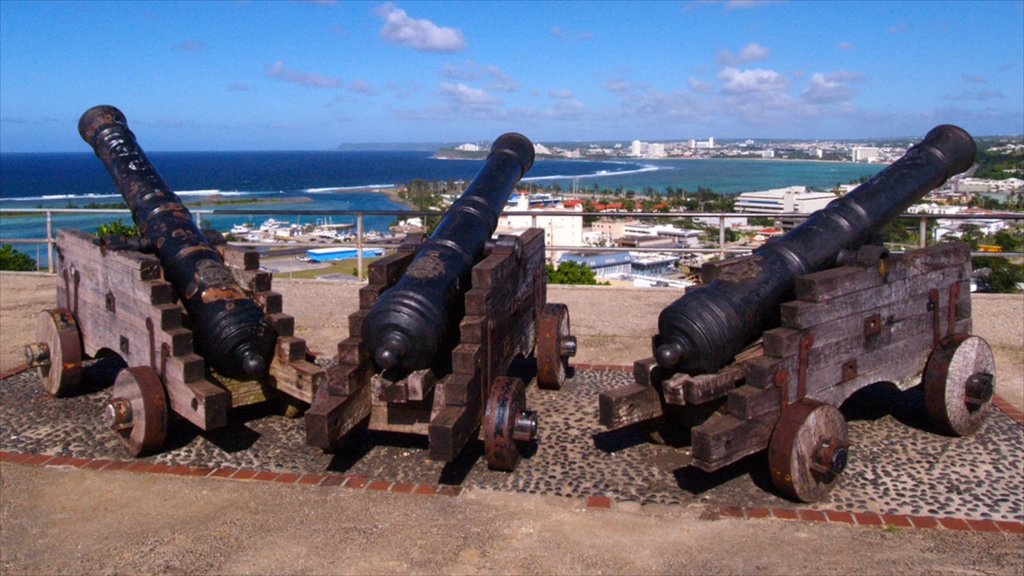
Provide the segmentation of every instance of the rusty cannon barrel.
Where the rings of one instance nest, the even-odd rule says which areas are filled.
[[[433,366],[437,353],[444,353],[455,337],[463,306],[463,296],[470,286],[470,270],[483,256],[486,244],[495,230],[499,216],[515,185],[534,163],[534,148],[529,139],[517,133],[505,133],[494,142],[483,167],[464,192],[450,207],[431,236],[418,247],[416,255],[398,282],[384,293],[367,314],[362,325],[362,338],[379,369],[417,370]]]
[[[974,163],[976,148],[973,138],[960,127],[941,125],[933,129],[901,158],[850,193],[831,202],[789,233],[753,251],[742,274],[733,274],[688,292],[661,311],[658,324],[659,332],[653,339],[652,346],[658,365],[676,372],[695,374],[714,372],[723,366],[745,346],[779,323],[779,305],[792,296],[796,277],[834,265],[842,250],[857,250],[913,203],[954,175],[966,170]]]
[[[130,210],[141,235],[154,250],[162,265],[165,277],[173,286],[191,320],[196,351],[218,372],[232,377],[258,377],[265,372],[276,338],[275,331],[260,307],[247,296],[225,265],[218,251],[208,243],[179,197],[168,187],[141,149],[122,112],[112,106],[97,106],[85,112],[79,122],[79,133],[106,167]]]

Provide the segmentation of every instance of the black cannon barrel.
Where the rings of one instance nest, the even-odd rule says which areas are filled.
[[[517,133],[505,133],[494,142],[483,167],[465,191],[450,207],[431,236],[418,248],[413,260],[397,283],[382,294],[363,320],[361,337],[380,369],[420,370],[433,365],[436,355],[453,341],[462,312],[462,297],[469,287],[471,269],[482,257],[486,243],[495,230],[499,216],[515,185],[534,163],[534,148],[529,139]]]
[[[750,273],[731,280],[717,280],[689,292],[665,308],[659,316],[659,333],[653,339],[654,355],[659,365],[675,371],[696,374],[712,372],[727,364],[733,356],[767,330],[778,324],[780,303],[792,297],[796,277],[833,265],[841,251],[858,249],[913,203],[954,175],[966,170],[974,163],[976,148],[973,138],[960,127],[941,125],[933,129],[901,158],[850,193],[831,202],[785,236],[770,242],[753,252],[751,259],[755,266]]]
[[[122,112],[111,106],[97,106],[85,112],[79,122],[79,133],[106,167],[130,210],[141,235],[148,240],[161,262],[165,277],[173,286],[191,320],[196,351],[219,373],[236,377],[255,377],[264,373],[276,339],[275,331],[259,306],[248,297],[234,279],[217,250],[208,243],[178,196],[170,190],[141,149]]]

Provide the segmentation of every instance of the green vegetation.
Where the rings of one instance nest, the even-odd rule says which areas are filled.
[[[102,237],[110,235],[117,236],[123,235],[127,237],[139,235],[139,231],[135,224],[127,225],[120,220],[115,220],[99,225],[95,233],[97,237]]]
[[[596,277],[596,273],[590,268],[584,264],[573,261],[561,261],[556,269],[552,264],[546,264],[546,276],[548,284],[602,285],[608,285],[611,283],[605,282],[597,282]]]
[[[275,275],[282,278],[309,279],[313,279],[321,276],[333,274],[348,274],[356,277],[358,259],[354,258],[331,261],[328,266],[308,269],[299,271],[275,273]],[[363,259],[363,278],[367,277],[367,270],[370,263],[379,259],[379,257],[368,257]]]
[[[19,251],[15,250],[10,244],[6,245],[0,245],[0,270],[21,271],[37,271],[37,263],[33,258]]]
[[[1024,178],[1024,152],[1018,151],[1011,153],[998,152],[988,149],[978,152],[977,162],[979,166],[973,177],[988,179],[1006,179],[1012,177]]]
[[[972,257],[972,267],[978,277],[979,289],[986,292],[1007,293],[1021,293],[1020,284],[1024,283],[1024,265],[1013,264],[1008,259],[1001,257],[985,257]]]

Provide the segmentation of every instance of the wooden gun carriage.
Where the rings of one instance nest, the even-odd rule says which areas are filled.
[[[821,499],[831,490],[846,465],[849,445],[846,421],[838,408],[855,392],[876,382],[891,382],[904,390],[921,383],[930,420],[938,431],[953,435],[969,435],[980,427],[990,407],[994,389],[995,367],[992,353],[985,340],[971,335],[970,248],[964,243],[945,243],[891,256],[883,247],[868,245],[839,259],[845,264],[796,278],[796,299],[780,305],[781,326],[765,331],[761,340],[737,355],[736,360],[712,374],[666,374],[652,357],[634,363],[635,384],[601,394],[600,420],[611,429],[659,417],[678,406],[717,406],[717,412],[691,430],[691,466],[711,473],[767,447],[772,479],[777,488],[791,498],[808,502]],[[754,255],[705,266],[704,282],[746,277]]]
[[[284,400],[293,415],[312,399],[317,387],[325,378],[324,370],[309,360],[304,340],[294,337],[294,318],[282,312],[282,295],[271,290],[272,274],[259,269],[259,253],[229,246],[221,238],[212,242],[240,287],[261,307],[277,332],[276,347],[265,375],[245,380],[219,375],[193,349],[193,334],[190,321],[169,282],[163,279],[160,261],[156,256],[112,245],[80,230],[62,229],[57,232],[57,307],[42,311],[37,318],[36,342],[25,347],[29,365],[38,369],[45,390],[53,396],[70,396],[79,390],[83,359],[112,353],[121,356],[128,366],[118,374],[103,417],[134,456],[159,450],[164,443],[169,415],[175,413],[204,431],[226,426],[228,409],[275,398]]]
[[[326,449],[336,449],[353,430],[364,427],[374,430],[427,435],[430,459],[451,462],[478,431],[484,442],[485,455],[489,468],[511,471],[521,459],[517,442],[533,441],[537,428],[536,413],[526,409],[525,382],[510,370],[515,360],[535,355],[538,387],[552,389],[560,388],[566,376],[569,357],[575,354],[575,339],[570,335],[568,310],[564,305],[547,303],[543,230],[534,228],[518,236],[502,236],[488,244],[484,257],[471,270],[471,287],[463,298],[464,315],[459,323],[459,342],[450,353],[451,373],[435,373],[432,368],[416,370],[393,379],[387,370],[378,371],[361,336],[364,319],[383,292],[391,288],[410,266],[422,238],[411,239],[395,253],[369,266],[369,284],[360,291],[360,309],[349,316],[349,337],[338,344],[337,363],[329,368],[326,383],[320,387],[306,416],[307,443]]]

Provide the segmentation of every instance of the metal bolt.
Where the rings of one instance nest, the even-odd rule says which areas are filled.
[[[993,376],[990,374],[978,372],[969,377],[965,384],[965,403],[970,407],[977,408],[991,400],[994,394]]]
[[[43,342],[38,342],[29,344],[24,347],[24,353],[26,360],[26,364],[30,367],[50,366],[50,352],[48,344]]]
[[[106,425],[114,431],[128,430],[132,428],[132,409],[129,401],[121,398],[112,398],[104,407],[103,419]]]
[[[577,352],[577,341],[575,336],[568,335],[563,338],[560,343],[559,355],[563,357],[574,357]]]
[[[816,450],[811,459],[810,468],[815,472],[822,475],[837,475],[843,472],[848,462],[848,443],[839,439],[822,437]]]
[[[525,410],[520,413],[515,422],[513,429],[512,437],[514,441],[525,442],[533,441],[535,439],[538,427],[536,411],[529,410]]]

